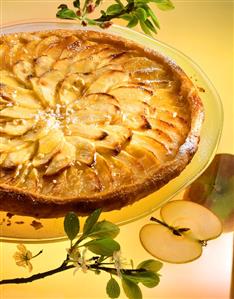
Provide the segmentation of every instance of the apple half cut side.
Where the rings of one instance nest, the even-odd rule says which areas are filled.
[[[176,200],[168,203],[161,208],[160,213],[162,220],[159,220],[153,217],[150,219],[156,223],[145,224],[140,231],[140,241],[145,250],[155,257],[169,263],[186,263],[194,260],[201,256],[202,252],[202,247],[206,245],[207,241],[218,237],[222,232],[222,224],[218,217],[209,210],[198,204],[191,202],[180,200]]]

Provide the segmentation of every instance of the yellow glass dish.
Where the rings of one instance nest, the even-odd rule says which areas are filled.
[[[119,210],[103,213],[102,218],[121,225],[134,221],[153,212],[166,202],[172,198],[195,180],[207,167],[215,154],[221,134],[223,122],[223,113],[221,101],[214,87],[200,68],[188,57],[179,51],[159,41],[137,32],[130,29],[115,25],[106,31],[131,40],[150,48],[151,48],[169,57],[179,65],[191,79],[198,88],[205,110],[205,120],[203,126],[199,148],[192,161],[181,174],[158,191],[135,203]],[[9,215],[5,212],[0,212],[0,239],[7,241],[13,241],[22,240],[32,242],[42,242],[57,241],[63,239],[64,235],[63,226],[63,218],[45,219],[35,219],[31,217],[13,215]],[[5,34],[19,32],[24,32],[59,29],[81,29],[76,23],[51,21],[34,22],[28,23],[23,23],[10,25],[2,27],[2,33]],[[85,217],[82,217],[81,222],[85,222]],[[92,30],[100,30],[95,28],[89,28]]]

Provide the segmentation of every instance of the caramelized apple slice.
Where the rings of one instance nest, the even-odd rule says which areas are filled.
[[[97,56],[99,55],[93,55],[87,58],[82,59],[70,64],[69,69],[69,73],[89,73],[95,71],[100,61],[100,58]]]
[[[155,167],[160,164],[158,160],[154,154],[150,151],[142,147],[141,146],[141,145],[130,144],[126,146],[125,151],[129,153],[132,156],[137,159],[137,160],[148,172],[152,170],[153,168],[155,171]]]
[[[153,94],[153,91],[144,87],[140,86],[133,86],[129,85],[131,86],[121,86],[117,88],[113,89],[110,90],[109,93],[114,96],[115,96],[118,101],[123,102],[128,102],[132,100],[137,101],[144,102],[148,103],[150,100]]]
[[[151,125],[150,124],[145,116],[146,115],[141,114],[137,114],[129,112],[123,112],[122,119],[123,122],[125,126],[126,126],[133,130],[138,130],[151,129]]]
[[[105,114],[101,111],[85,110],[80,110],[75,113],[75,115],[81,123],[84,123],[88,125],[94,124],[99,125],[109,124],[112,122],[112,118],[116,117],[115,116],[114,114],[111,115]]]
[[[54,35],[49,36],[49,37],[41,39],[41,40],[36,47],[36,55],[37,57],[45,55],[49,56],[54,59],[57,60],[60,56],[64,47],[62,43],[60,38]]]
[[[60,151],[63,145],[64,141],[63,133],[58,129],[52,129],[47,135],[42,137],[39,141],[39,146],[38,150],[37,155],[33,160],[33,167],[37,167],[46,163],[59,151]]]
[[[68,130],[69,130],[71,135],[73,136],[78,135],[85,138],[93,140],[100,140],[104,139],[107,135],[107,133],[102,130],[104,129],[99,128],[91,123],[90,125],[79,123],[79,125],[77,124],[71,124],[68,126]]]
[[[109,105],[111,104],[115,106],[119,107],[119,103],[114,96],[111,95],[107,93],[92,93],[94,94],[89,94],[77,102],[77,106],[79,109],[82,108],[92,107],[94,104],[94,106],[98,104]]]
[[[7,156],[2,164],[3,167],[7,168],[11,168],[22,164],[29,161],[32,157],[34,153],[35,148],[35,144],[31,144],[27,146],[17,151],[17,150],[11,152],[7,154]]]
[[[17,123],[10,122],[12,123],[7,122],[5,125],[0,125],[0,133],[2,133],[13,136],[21,136],[31,129],[35,124],[35,121],[33,120],[19,120],[15,122]]]
[[[141,70],[156,68],[161,68],[161,66],[160,64],[145,57],[133,57],[129,59],[128,60],[126,64],[124,64],[124,68],[126,71],[133,72]]]
[[[63,104],[67,105],[74,102],[76,100],[80,97],[84,88],[85,84],[84,79],[78,74],[72,74],[68,76],[67,76],[61,84],[61,86],[58,93],[61,104]]]
[[[104,130],[109,134],[104,139],[100,141],[96,141],[95,144],[96,148],[99,153],[117,155],[121,150],[129,141],[131,139],[132,133],[130,129],[121,126],[117,126],[113,125],[114,126],[105,126]]]
[[[130,184],[134,182],[133,178],[133,174],[131,169],[127,167],[128,166],[124,163],[122,161],[110,156],[106,161],[111,171],[111,175],[113,180],[113,187],[121,186]]]
[[[1,87],[5,85],[6,86],[18,88],[19,87],[23,88],[24,87],[16,78],[13,74],[8,71],[4,70],[0,70],[0,85]]]
[[[93,82],[90,86],[87,91],[87,94],[94,93],[107,93],[109,89],[121,83],[122,84],[124,83],[122,82],[127,82],[129,78],[128,74],[124,72],[115,70],[110,70],[105,72]]]
[[[67,135],[66,140],[75,146],[76,150],[76,160],[87,165],[92,165],[95,159],[95,148],[93,144],[91,142],[84,138],[76,136],[68,136]]]
[[[138,160],[128,153],[126,151],[122,150],[115,158],[124,164],[127,168],[132,170],[133,174],[134,180],[138,180],[143,178],[145,171],[145,170],[139,162]]]
[[[31,81],[34,91],[42,102],[44,106],[48,106],[52,107],[55,105],[56,101],[55,97],[57,85],[62,79],[63,81],[64,75],[58,71],[54,70],[51,71],[47,72],[40,77],[39,79],[35,78],[32,78]]]
[[[166,161],[169,157],[169,155],[168,150],[164,144],[157,141],[150,137],[147,137],[140,134],[137,133],[139,132],[134,132],[134,133],[132,137],[132,144],[135,144],[147,149],[154,154],[159,161]]]
[[[100,181],[102,187],[102,191],[105,190],[111,189],[112,187],[113,182],[111,174],[111,171],[106,161],[101,155],[97,154],[96,155],[95,170]]]
[[[33,91],[21,88],[15,88],[2,84],[4,85],[0,85],[0,94],[4,99],[10,101],[8,102],[14,103],[22,107],[34,109],[39,109],[42,107],[41,106],[36,97]]]
[[[13,72],[19,81],[26,85],[27,86],[29,86],[28,77],[33,75],[33,68],[32,64],[28,61],[24,60],[25,61],[20,60],[22,61],[18,61],[13,67]]]
[[[82,166],[78,172],[77,178],[79,179],[77,186],[78,192],[78,194],[90,194],[90,192],[99,192],[102,190],[102,186],[100,182],[99,178],[95,170],[91,168],[86,166]]]
[[[61,146],[60,152],[55,155],[49,165],[45,173],[46,176],[53,175],[60,171],[60,170],[72,165],[75,162],[76,158],[76,149],[74,145],[70,143],[66,142],[64,142],[62,148]]]
[[[34,118],[36,111],[32,109],[27,108],[18,106],[12,106],[14,107],[6,108],[0,111],[0,117],[4,117],[16,119],[30,119]]]
[[[55,61],[54,59],[49,56],[44,55],[39,57],[35,60],[35,62],[34,66],[35,72],[37,77],[40,77],[45,73],[51,70],[52,66]]]

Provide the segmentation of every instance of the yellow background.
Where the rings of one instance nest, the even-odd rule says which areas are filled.
[[[157,36],[158,39],[171,45],[193,58],[206,73],[216,88],[223,102],[225,118],[223,132],[218,152],[234,153],[234,110],[233,49],[233,5],[233,1],[210,1],[196,0],[178,1],[174,0],[175,10],[168,12],[156,11],[162,28]],[[185,299],[199,298],[203,299],[228,298],[231,276],[232,250],[232,233],[222,235],[219,239],[210,242],[204,250],[202,257],[194,262],[182,265],[176,265],[164,264],[160,285],[153,289],[142,288],[144,298],[162,298]],[[8,285],[0,288],[0,298],[97,298],[105,298],[105,286],[109,276],[105,274],[99,275],[78,273],[73,277],[72,270],[26,285]],[[26,0],[19,1],[13,0],[0,0],[1,15],[1,24],[20,21],[25,19],[54,18],[57,6],[62,3],[72,3],[72,1],[54,0],[42,1]],[[149,216],[135,222],[122,227],[118,240],[122,246],[123,255],[133,259],[137,263],[144,259],[151,258],[140,245],[138,234],[141,227],[148,222]],[[31,244],[27,246],[34,254],[43,249],[43,254],[33,261],[34,267],[34,273],[41,272],[58,266],[65,256],[65,249],[69,246],[68,241],[50,244]],[[16,244],[0,243],[0,278],[20,277],[29,275],[26,270],[16,266],[12,257],[16,249]],[[105,6],[111,2],[106,1]],[[125,298],[122,293],[120,298]]]

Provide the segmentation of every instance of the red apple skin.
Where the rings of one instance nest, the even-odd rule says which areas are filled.
[[[234,155],[230,154],[217,154],[213,160],[210,165],[201,176],[188,187],[185,192],[183,199],[193,201],[202,205],[208,208],[216,214],[220,218],[223,223],[223,231],[225,232],[234,231]]]

